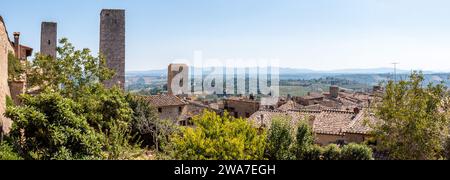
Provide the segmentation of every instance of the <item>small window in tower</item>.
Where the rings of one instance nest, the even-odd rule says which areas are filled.
[[[48,41],[48,45],[51,45],[51,41],[49,39]]]

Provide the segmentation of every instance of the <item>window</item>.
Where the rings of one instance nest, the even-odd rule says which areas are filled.
[[[161,113],[162,113],[162,108],[158,108],[158,112]]]
[[[181,114],[182,112],[182,107],[179,107],[178,109],[178,113]]]
[[[250,113],[246,112],[245,114],[246,118],[249,118],[250,117]]]
[[[48,45],[51,45],[51,41],[49,39],[48,41]]]

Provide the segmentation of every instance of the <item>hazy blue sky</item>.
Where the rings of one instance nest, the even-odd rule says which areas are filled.
[[[67,37],[78,47],[88,47],[97,53],[99,32],[99,14],[102,8],[126,8],[127,23],[126,70],[142,70],[166,68],[167,64],[177,58],[192,58],[195,50],[203,51],[205,58],[279,58],[283,67],[309,68],[320,70],[360,68],[390,67],[393,61],[400,62],[399,67],[405,69],[450,70],[450,1],[446,0],[1,0],[0,14],[4,17],[10,34],[14,31],[22,31],[22,42],[39,51],[40,25],[41,21],[58,21],[59,38]]]

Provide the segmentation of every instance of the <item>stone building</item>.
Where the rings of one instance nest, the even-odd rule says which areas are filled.
[[[171,120],[174,122],[176,122],[180,121],[180,118],[183,114],[184,110],[187,105],[185,101],[178,97],[173,95],[169,95],[163,94],[164,95],[159,95],[145,96],[145,98],[153,107],[157,109],[159,116],[160,119]]]
[[[320,145],[354,143],[362,143],[372,137],[371,133],[372,129],[370,125],[374,125],[379,122],[373,115],[371,115],[364,111],[356,111],[324,110],[292,110],[284,111],[278,110],[272,111],[266,110],[262,110],[253,114],[253,115],[248,119],[259,127],[265,128],[269,128],[274,117],[284,117],[288,120],[290,120],[291,126],[295,126],[300,121],[306,121],[313,129],[315,137],[315,143]]]
[[[13,33],[14,41],[11,41],[8,35],[7,29],[2,16],[0,16],[0,134],[9,133],[12,123],[10,119],[3,116],[6,110],[6,101],[7,97],[11,97],[15,101],[16,96],[25,92],[25,88],[26,76],[21,76],[13,79],[13,78],[8,77],[8,54],[11,53],[17,58],[23,62],[32,54],[33,49],[26,46],[20,44],[20,33],[17,32]]]
[[[9,77],[9,84],[11,95],[11,97],[15,104],[17,105],[21,103],[19,96],[20,95],[26,93],[27,83],[26,85],[27,78],[25,73],[17,77]],[[13,47],[14,49],[15,57],[24,65],[26,64],[27,60],[28,57],[32,55],[33,49],[24,45],[20,44],[20,34],[19,32],[15,32],[13,33],[14,37],[14,42],[12,42]]]
[[[324,100],[324,95],[317,93],[311,92],[307,94],[309,95],[298,97],[294,97],[295,101],[304,106],[308,106],[317,104],[322,101]]]
[[[109,9],[105,9],[101,11],[100,18],[100,52],[104,57],[106,59],[106,63],[109,68],[115,71],[114,77],[110,80],[105,81],[104,83],[106,87],[110,88],[117,85],[124,90],[125,84],[125,10]]]
[[[251,98],[244,98],[232,97],[224,100],[224,110],[226,111],[236,118],[249,118],[253,113],[257,112],[260,108],[260,102],[257,101]]]
[[[57,53],[57,23],[53,22],[42,22],[41,27],[41,33],[40,52],[41,54],[46,56],[50,56],[54,58],[56,57]]]

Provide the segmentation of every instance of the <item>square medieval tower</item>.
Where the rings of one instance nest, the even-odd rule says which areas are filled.
[[[107,9],[101,10],[100,31],[100,52],[104,57],[106,59],[106,63],[109,68],[115,71],[115,76],[110,80],[105,81],[104,83],[107,88],[110,88],[116,85],[124,90],[125,84],[125,10]]]
[[[41,37],[40,52],[42,55],[49,56],[55,58],[57,54],[56,50],[57,46],[57,23],[53,22],[42,22],[41,27]]]

